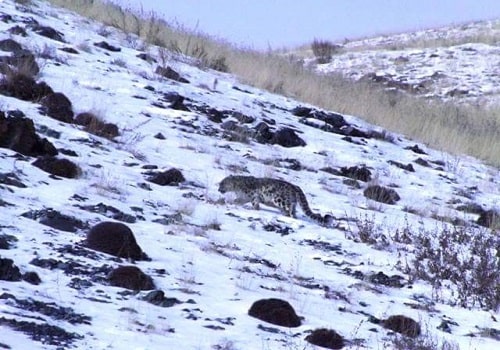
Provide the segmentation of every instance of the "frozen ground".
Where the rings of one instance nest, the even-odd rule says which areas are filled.
[[[418,234],[427,235],[431,246],[442,231],[465,228],[471,235],[459,242],[451,238],[447,250],[458,251],[457,261],[497,249],[493,245],[474,252],[469,245],[475,236],[494,237],[491,230],[477,225],[478,215],[457,208],[474,204],[484,210],[500,209],[500,173],[476,160],[435,151],[399,135],[392,135],[353,116],[344,116],[347,127],[332,133],[320,129],[326,124],[312,116],[306,120],[290,112],[302,103],[243,85],[234,76],[201,69],[187,59],[168,58],[166,63],[190,83],[182,83],[154,74],[158,63],[150,63],[138,57],[144,46],[137,39],[39,1],[29,10],[15,6],[13,1],[1,1],[0,12],[5,20],[0,22],[1,39],[12,38],[36,54],[41,70],[37,78],[68,97],[75,113],[90,112],[119,127],[120,135],[111,139],[95,136],[76,124],[61,122],[40,113],[40,104],[0,95],[1,111],[18,110],[34,122],[38,134],[54,144],[61,157],[75,162],[82,172],[76,179],[53,176],[32,165],[36,158],[22,155],[8,148],[0,148],[0,235],[10,243],[0,251],[3,267],[10,258],[22,273],[35,272],[42,280],[38,285],[22,281],[0,280],[0,347],[10,349],[318,349],[303,339],[317,328],[333,329],[345,339],[345,349],[395,349],[393,333],[373,321],[396,315],[408,316],[420,324],[423,334],[409,343],[448,342],[461,349],[497,349],[500,343],[499,311],[480,305],[480,298],[469,297],[461,302],[461,287],[444,279],[441,288],[417,277],[411,266],[421,247],[416,244]],[[258,212],[248,204],[236,204],[231,196],[218,193],[218,183],[231,173],[280,178],[302,187],[314,211],[336,216],[335,227],[320,227],[300,212],[296,219],[283,216],[277,209],[264,206]],[[124,220],[151,261],[126,261],[82,246],[89,228],[100,222]],[[122,265],[135,265],[152,278],[157,289],[176,302],[166,308],[142,300],[150,291],[137,292],[110,285],[107,272]],[[270,324],[247,315],[255,300],[276,297],[288,301],[303,319],[300,327],[290,328]],[[306,146],[290,147],[257,142],[251,130],[265,121],[273,132],[285,127],[295,130]],[[187,180],[176,186],[160,186],[147,181],[151,171],[179,169]],[[395,190],[401,199],[391,205],[368,199],[362,192],[374,183]],[[30,30],[33,19],[62,33],[65,43],[46,38]],[[371,181],[365,182],[342,176],[341,168],[355,166],[371,171]],[[51,215],[61,215],[79,228],[67,231],[49,226]],[[6,34],[8,29],[18,25],[27,29],[27,37]],[[176,96],[183,96],[186,110],[172,108]],[[100,49],[93,44],[104,41],[121,51]],[[156,48],[149,46],[145,52],[159,60]],[[463,270],[464,281],[473,273]],[[78,54],[61,50],[73,47]]]

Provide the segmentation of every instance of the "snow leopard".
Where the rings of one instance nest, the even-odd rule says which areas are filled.
[[[222,180],[219,185],[219,192],[223,193],[230,192],[235,192],[239,200],[243,202],[252,202],[253,207],[258,210],[260,203],[280,209],[283,214],[290,217],[296,218],[296,207],[298,203],[306,215],[321,225],[326,226],[330,226],[334,218],[330,215],[321,216],[321,215],[312,211],[309,206],[308,202],[304,193],[299,186],[293,184],[283,180],[268,177],[260,178],[252,176],[248,176],[230,175]]]

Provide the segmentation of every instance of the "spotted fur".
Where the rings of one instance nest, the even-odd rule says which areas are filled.
[[[219,192],[223,193],[230,192],[235,192],[239,200],[246,202],[252,202],[254,209],[259,209],[259,203],[278,208],[285,216],[296,217],[296,208],[298,203],[306,215],[320,224],[325,226],[329,226],[334,218],[330,215],[325,215],[324,217],[319,214],[315,213],[310,209],[306,196],[300,187],[283,180],[268,178],[259,178],[251,176],[244,176],[232,175],[223,179],[219,186]]]

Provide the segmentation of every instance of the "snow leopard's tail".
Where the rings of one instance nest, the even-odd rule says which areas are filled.
[[[321,225],[329,227],[333,225],[334,217],[331,215],[327,214],[323,216],[317,213],[314,213],[310,208],[306,197],[304,193],[301,189],[300,187],[296,186],[297,190],[298,197],[298,201],[304,213],[309,217]]]

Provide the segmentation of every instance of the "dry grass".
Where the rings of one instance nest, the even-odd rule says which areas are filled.
[[[272,52],[263,53],[235,46],[197,31],[170,24],[161,19],[154,13],[136,13],[99,0],[48,0],[53,3],[70,9],[106,24],[137,35],[149,43],[160,46],[204,60],[205,66],[210,67],[210,62],[219,62],[224,59],[224,69],[240,77],[242,82],[276,93],[283,94],[328,110],[359,116],[370,122],[419,140],[431,146],[451,153],[472,155],[500,167],[500,108],[488,110],[470,107],[457,106],[438,102],[430,103],[409,95],[389,93],[372,84],[365,82],[352,82],[339,75],[326,77],[320,76],[292,60]]]

